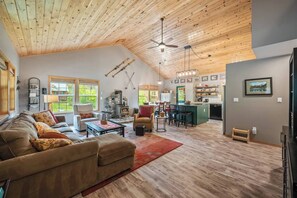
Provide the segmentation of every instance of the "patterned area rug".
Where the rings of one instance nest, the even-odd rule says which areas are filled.
[[[171,151],[177,148],[183,144],[181,143],[164,138],[153,134],[146,133],[145,136],[137,137],[136,136],[128,138],[128,140],[129,140],[136,144],[136,149],[135,154],[134,165],[132,169],[128,170],[117,175],[92,187],[82,192],[82,196],[85,196],[91,193],[125,175],[133,171],[150,162]]]

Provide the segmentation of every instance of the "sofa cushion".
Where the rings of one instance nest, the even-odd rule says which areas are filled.
[[[16,131],[25,131],[29,134],[31,138],[36,139],[38,138],[38,134],[36,129],[34,125],[28,122],[26,122],[22,120],[17,119],[15,120],[11,123],[11,126],[7,128],[7,130]]]
[[[50,126],[52,126],[56,124],[56,123],[53,117],[49,111],[44,111],[37,113],[33,114],[34,118],[37,122],[43,122]]]
[[[30,140],[31,144],[39,151],[43,151],[51,149],[65,146],[73,144],[71,140],[67,139],[61,139],[52,138],[48,139],[42,139]]]
[[[131,142],[116,134],[106,134],[98,137],[90,138],[86,140],[88,141],[93,140],[97,141],[99,146],[98,151],[98,165],[107,165],[119,160],[120,160],[129,156],[133,156],[136,146]]]
[[[28,154],[34,153],[36,152],[35,148],[31,145],[29,141],[30,139],[30,134],[26,131],[18,130],[20,131],[10,130],[6,130],[4,131],[0,131],[0,157],[2,160],[6,160],[11,158]]]
[[[140,106],[139,111],[139,116],[142,117],[150,117],[153,112],[154,114],[154,106],[142,105],[144,106]]]
[[[81,140],[78,134],[73,132],[64,132],[63,134],[67,136],[70,140],[74,142],[81,141]]]
[[[54,128],[67,127],[68,127],[68,124],[65,122],[61,122],[56,124],[50,127]]]
[[[69,127],[59,127],[61,128],[56,128],[59,132],[63,133],[68,132],[72,132],[73,133],[72,129]]]
[[[147,117],[140,117],[138,118],[133,122],[138,123],[150,123],[151,121],[151,119]]]

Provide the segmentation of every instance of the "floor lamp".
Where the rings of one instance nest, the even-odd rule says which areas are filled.
[[[44,95],[44,110],[46,110],[46,105],[47,103],[47,107],[50,103],[59,102],[59,97],[56,95]]]

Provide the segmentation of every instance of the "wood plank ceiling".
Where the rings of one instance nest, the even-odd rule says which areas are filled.
[[[251,45],[251,0],[121,0],[82,0],[78,1],[64,0],[0,0],[0,8],[1,20],[20,56],[24,56],[51,53],[103,46],[122,44],[154,69],[158,71],[158,62],[166,60],[161,69],[161,75],[166,78],[174,78],[177,71],[183,70],[184,46],[190,44],[199,57],[191,55],[191,67],[199,70],[200,74],[205,74],[225,71],[226,64],[255,58]],[[174,38],[169,44],[180,45],[177,49],[166,48],[162,54],[158,48],[152,49],[146,49],[154,44],[149,39],[160,41],[160,17],[165,17],[164,26],[164,40]]]

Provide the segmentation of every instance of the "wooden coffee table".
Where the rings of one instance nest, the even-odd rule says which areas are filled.
[[[102,125],[100,121],[94,121],[90,122],[87,122],[85,123],[87,127],[86,132],[87,130],[87,138],[90,132],[91,133],[95,136],[98,136],[107,133],[111,133],[116,132],[124,137],[125,131],[124,129],[126,126],[115,122],[109,121],[108,120],[106,125]]]

